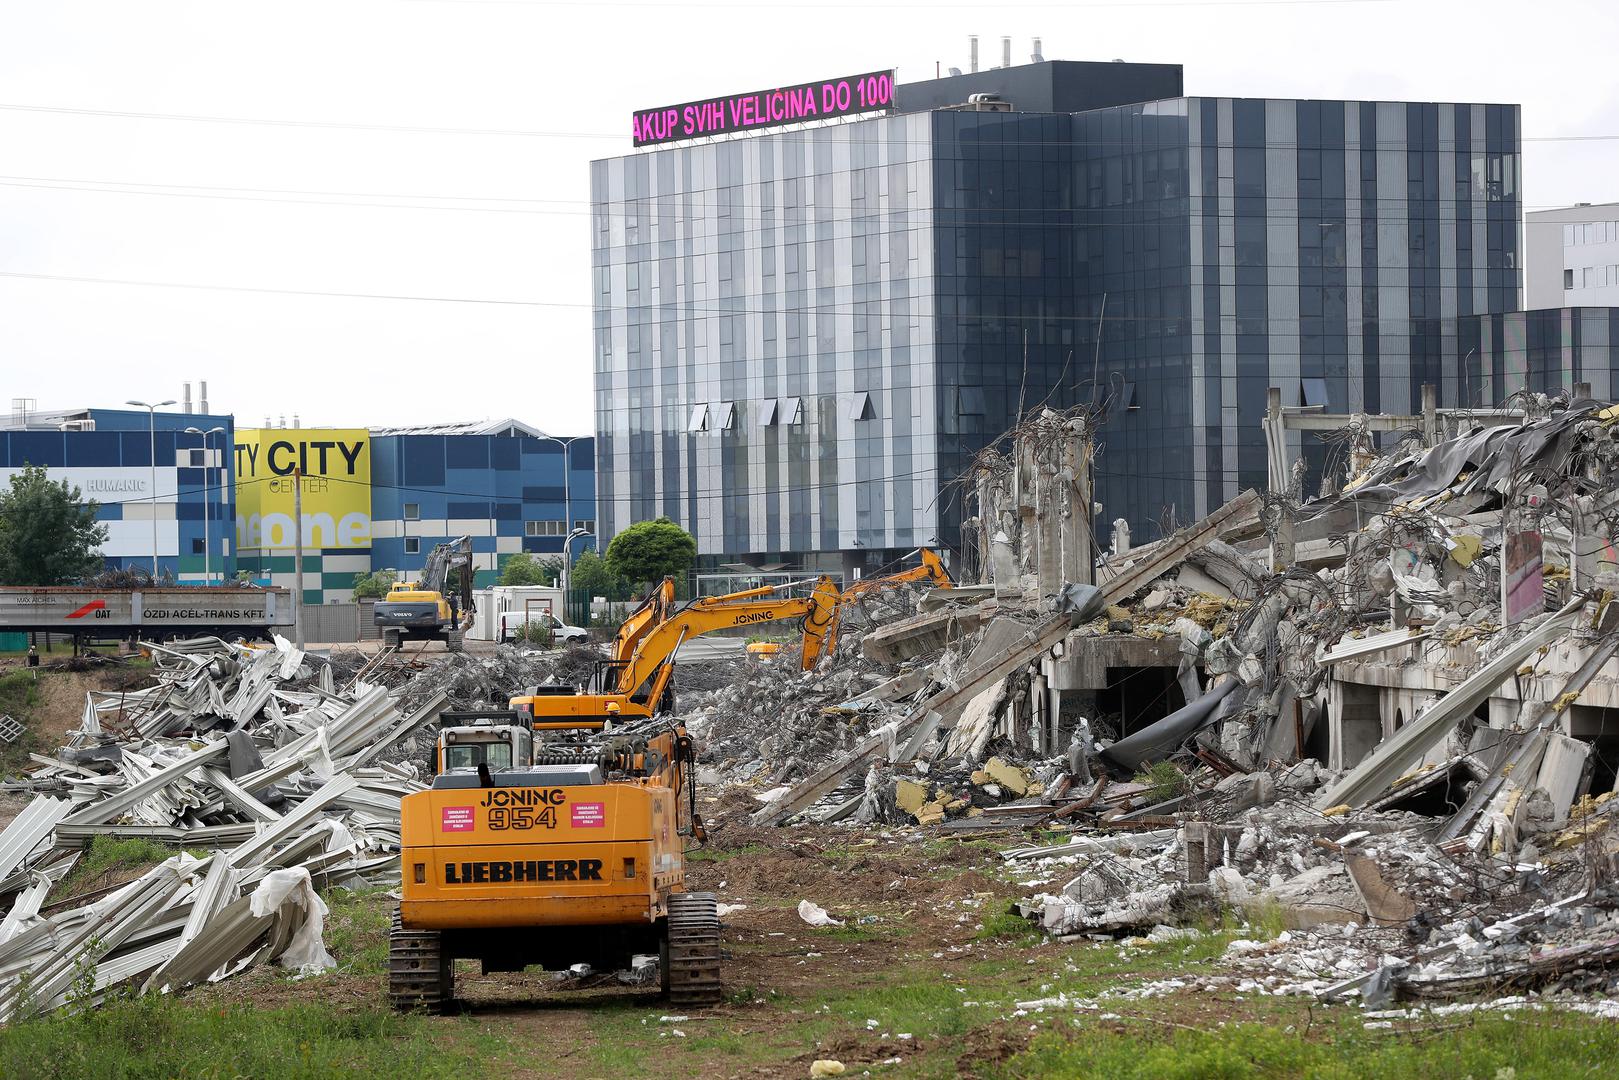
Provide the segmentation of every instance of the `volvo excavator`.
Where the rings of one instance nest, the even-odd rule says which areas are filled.
[[[463,536],[435,546],[429,554],[419,579],[395,582],[386,597],[374,604],[373,619],[387,647],[398,648],[405,640],[442,640],[448,651],[461,651],[465,632],[471,625],[475,610],[472,592],[473,575],[471,538]]]

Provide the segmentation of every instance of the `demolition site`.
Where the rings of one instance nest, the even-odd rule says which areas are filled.
[[[1236,1076],[1446,1069],[1465,1059],[1525,1076],[1611,1041],[1619,976],[1619,606],[1615,606],[1619,410],[1580,389],[1573,395],[1522,394],[1485,415],[1433,409],[1399,418],[1271,406],[1271,482],[1146,545],[1120,520],[1103,544],[1085,514],[1101,409],[1039,410],[977,456],[964,476],[966,558],[953,576],[934,558],[838,588],[826,579],[683,602],[658,589],[600,645],[475,647],[257,644],[207,637],[142,643],[138,657],[84,656],[6,675],[50,692],[9,741],[0,850],[0,1016],[23,1032],[191,1006],[293,1015],[323,1002],[399,1026],[350,1048],[349,1068],[373,1068],[419,1038],[445,1047],[442,1068],[510,1050],[525,1032],[560,1025],[583,1074],[615,1075],[673,1054],[684,1071],[730,1075],[1152,1075],[1178,1062],[1214,1070],[1233,1027],[1252,1036]],[[1333,474],[1307,499],[1283,433],[1302,425],[1329,445]],[[768,610],[779,634],[769,650],[717,635]],[[574,904],[549,928],[538,904]],[[709,632],[724,648],[679,656]]]

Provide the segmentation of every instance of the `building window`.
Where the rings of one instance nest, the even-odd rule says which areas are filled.
[[[587,533],[594,534],[595,530],[595,523],[593,519],[576,520],[574,526],[576,530],[581,530]]]
[[[876,419],[876,411],[871,400],[870,392],[857,392],[854,396],[849,413],[850,419],[858,421]]]
[[[759,426],[764,427],[775,426],[779,402],[775,399],[769,399],[762,403]]]
[[[418,503],[407,502],[403,504],[403,519],[412,521],[420,519],[420,508]]]
[[[1565,290],[1571,290],[1575,287],[1574,282],[1574,269],[1564,269],[1564,275],[1563,286]]]
[[[530,537],[555,536],[564,536],[567,532],[565,520],[530,520],[525,523],[525,534]]]
[[[784,413],[787,425],[796,426],[804,423],[804,406],[802,397],[791,397],[785,400]]]
[[[193,555],[201,555],[206,554],[206,538],[193,538],[191,544]]]
[[[416,537],[406,537],[404,540],[404,553],[410,555],[419,554],[420,550],[420,538]]]
[[[698,432],[708,430],[708,406],[704,404],[697,404],[692,407],[687,427],[687,432]]]
[[[714,430],[730,430],[734,428],[735,413],[733,402],[721,402],[716,405],[714,425]]]

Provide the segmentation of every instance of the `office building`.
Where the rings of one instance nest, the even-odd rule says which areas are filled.
[[[108,531],[102,550],[108,568],[133,568],[151,572],[155,550],[158,575],[186,585],[229,580],[235,571],[233,543],[234,496],[228,459],[233,429],[232,416],[194,412],[96,408],[42,411],[20,398],[0,428],[0,485],[26,465],[44,466],[50,479],[66,481],[97,507],[97,519]],[[206,434],[186,433],[191,426]]]
[[[1527,305],[1530,309],[1619,305],[1619,203],[1580,204],[1576,206],[1528,213],[1525,217],[1526,288]]]
[[[1122,516],[1149,538],[1163,519],[1190,520],[1267,476],[1260,421],[1267,386],[1281,386],[1285,403],[1343,410],[1413,410],[1423,381],[1440,381],[1444,403],[1457,402],[1467,380],[1444,361],[1460,321],[1520,306],[1519,109],[1506,105],[1184,97],[1179,66],[1050,62],[901,85],[888,115],[649,150],[592,163],[596,407],[603,535],[661,513],[693,530],[706,563],[869,569],[918,546],[959,543],[959,475],[1026,408],[1108,400],[1095,483],[1105,522]],[[1325,448],[1303,440],[1293,449],[1320,470]]]

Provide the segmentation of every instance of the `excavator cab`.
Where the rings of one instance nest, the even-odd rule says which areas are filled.
[[[526,767],[532,763],[534,738],[531,723],[520,712],[509,710],[441,713],[441,725],[435,750],[433,774],[438,775],[463,770],[476,770],[481,766],[490,771]]]

